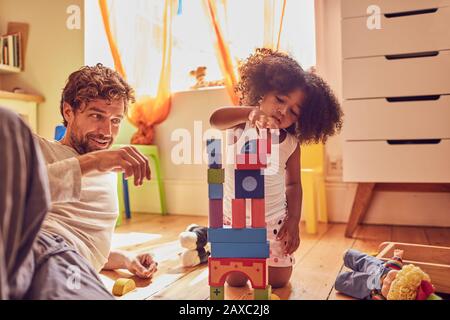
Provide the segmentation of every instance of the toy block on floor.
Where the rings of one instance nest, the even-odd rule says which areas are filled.
[[[223,226],[223,200],[221,199],[217,199],[213,200],[209,200],[209,227],[212,228],[222,228]]]
[[[271,289],[272,289],[270,285],[266,285],[268,286],[264,289],[254,289],[254,300],[271,300],[271,296],[272,294]]]
[[[246,227],[246,206],[245,199],[232,199],[232,228],[236,228],[241,229]]]
[[[265,200],[264,198],[262,199],[251,199],[251,224],[252,228],[264,228],[266,227],[265,214]]]
[[[217,169],[212,168],[208,169],[208,184],[223,184],[224,182],[224,169]]]
[[[235,170],[235,199],[243,199],[264,198],[264,176],[260,170]]]
[[[242,229],[226,228],[220,228],[216,229],[210,228],[209,227],[207,237],[209,242],[212,243],[249,243],[267,243],[267,230],[264,228],[246,228]]]
[[[208,261],[209,275],[209,285],[213,287],[220,287],[224,285],[227,275],[231,272],[240,272],[246,275],[249,279],[253,288],[263,289],[267,288],[268,282],[268,267],[266,259],[254,259],[248,258],[244,259],[234,258],[214,258],[210,257]]]
[[[209,199],[213,200],[216,199],[223,199],[223,184],[208,184],[208,191]]]
[[[220,286],[216,287],[214,286],[210,286],[210,300],[224,300],[224,286]]]
[[[120,278],[115,281],[112,291],[113,295],[120,296],[121,296],[135,289],[136,285],[134,280],[129,278]]]
[[[265,243],[211,243],[211,257],[218,258],[269,258],[269,242]]]

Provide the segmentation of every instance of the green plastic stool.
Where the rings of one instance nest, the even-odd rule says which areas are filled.
[[[131,145],[137,149],[140,152],[154,162],[154,168],[156,172],[156,178],[158,185],[160,204],[161,212],[162,216],[167,214],[166,199],[163,183],[161,169],[159,153],[157,145]],[[128,190],[124,188],[123,177],[123,173],[118,173],[118,186],[119,208],[119,216],[117,221],[116,226],[120,225],[122,221],[122,212],[129,210],[129,201]],[[119,149],[130,145],[123,144],[113,145],[112,149]],[[152,178],[155,176],[152,172]]]

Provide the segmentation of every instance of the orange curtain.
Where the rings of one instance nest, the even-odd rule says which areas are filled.
[[[238,80],[236,69],[233,65],[233,60],[231,55],[229,46],[225,37],[218,18],[218,14],[216,4],[216,0],[204,0],[207,13],[210,18],[211,24],[216,40],[217,57],[225,80],[225,85],[231,100],[234,105],[238,105],[238,97],[234,90]],[[256,46],[264,46],[275,50],[279,50],[286,5],[286,0],[265,0],[264,7],[264,43]],[[275,9],[277,4],[282,3],[282,8],[280,13],[278,30],[275,43],[275,20],[277,13]],[[226,18],[227,15],[227,0],[221,0],[221,1]]]
[[[164,121],[169,114],[171,106],[171,91],[170,87],[171,71],[172,41],[172,26],[173,0],[165,0],[162,15],[162,46],[161,44],[162,55],[157,92],[155,96],[149,95],[145,95],[137,96],[136,103],[130,106],[128,118],[132,124],[138,128],[138,130],[131,139],[131,143],[136,144],[151,144],[154,136],[154,126]],[[116,70],[123,76],[126,77],[126,72],[121,60],[121,56],[113,35],[111,29],[110,17],[107,0],[99,0],[99,4],[105,30]]]
[[[217,14],[217,9],[214,0],[205,0],[205,3],[209,17],[210,17],[214,33],[216,37],[216,47],[219,63],[224,77],[225,83],[226,88],[231,100],[234,105],[238,105],[239,98],[234,91],[234,87],[236,86],[238,81],[237,76],[234,69],[229,47],[224,38],[223,33],[220,26]],[[226,3],[224,0],[223,3],[226,13]]]

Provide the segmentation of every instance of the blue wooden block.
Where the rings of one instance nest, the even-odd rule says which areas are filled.
[[[207,237],[209,242],[214,243],[267,243],[267,230],[264,228],[246,228],[242,229],[224,228],[212,229],[214,228],[209,228]]]
[[[207,139],[207,154],[215,155],[216,154],[221,154],[221,140],[219,139]]]
[[[269,242],[263,243],[216,243],[212,242],[211,245],[211,257],[216,258],[268,258],[270,250]]]
[[[244,154],[257,154],[258,150],[257,145],[257,140],[249,140],[251,141],[246,141],[244,145],[241,150],[241,153]]]
[[[264,198],[264,176],[261,170],[240,170],[238,168],[235,172],[235,199],[249,199]]]
[[[223,199],[223,184],[208,184],[208,193],[209,199]]]
[[[208,154],[208,168],[213,169],[221,169],[222,167],[222,156],[220,153],[216,153],[213,155],[209,153]]]

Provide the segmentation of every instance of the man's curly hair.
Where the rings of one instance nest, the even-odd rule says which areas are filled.
[[[265,48],[259,48],[239,65],[240,80],[234,91],[239,95],[239,105],[257,106],[264,95],[269,92],[274,91],[283,94],[289,93],[296,89],[302,89],[305,94],[305,99],[301,107],[298,121],[285,130],[295,136],[303,144],[326,142],[327,138],[339,132],[342,126],[342,120],[343,114],[339,102],[328,85],[318,76],[311,72],[305,72],[295,59],[284,53]]]
[[[71,74],[68,79],[62,94],[60,105],[60,111],[63,118],[63,124],[67,127],[67,122],[64,117],[63,110],[64,102],[68,103],[74,111],[78,111],[83,103],[87,103],[95,99],[99,99],[111,101],[119,99],[123,99],[125,106],[125,113],[129,102],[135,102],[134,91],[122,77],[119,73],[98,63],[96,66],[85,66]]]

